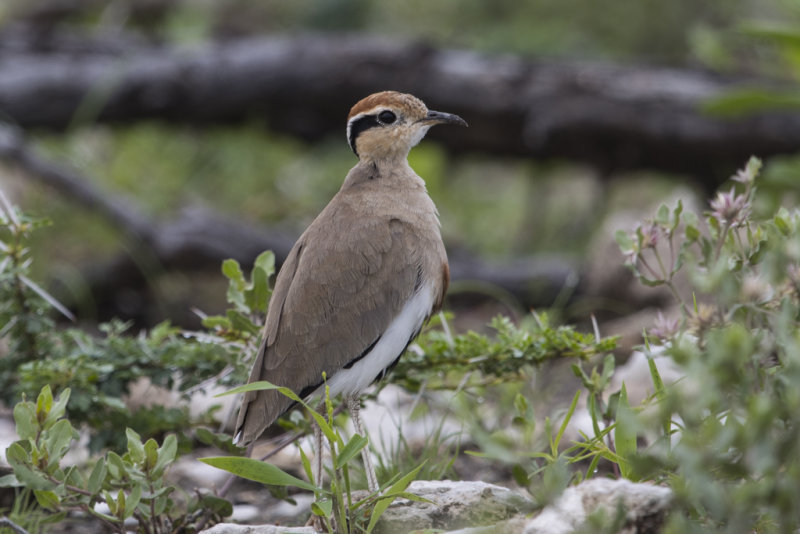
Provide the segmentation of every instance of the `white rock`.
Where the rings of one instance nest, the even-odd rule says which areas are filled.
[[[384,513],[379,524],[378,532],[392,533],[435,528],[440,529],[461,529],[478,526],[494,525],[519,515],[531,512],[535,509],[534,503],[526,496],[510,489],[478,481],[415,481],[405,490],[433,502],[429,503],[410,501],[406,499],[397,499]]]
[[[626,517],[622,534],[658,532],[672,503],[672,491],[667,488],[644,483],[634,483],[623,479],[615,480],[604,478],[595,478],[584,482],[580,485],[568,488],[556,502],[546,508],[526,525],[523,534],[567,534],[572,532],[584,523],[588,515],[600,508],[610,515],[615,513],[619,504],[625,509]]]
[[[203,531],[199,534],[318,534],[312,527],[285,527],[274,525],[262,525],[258,526],[233,524],[229,523],[221,523]]]

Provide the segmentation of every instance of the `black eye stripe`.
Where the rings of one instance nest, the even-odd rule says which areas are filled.
[[[358,156],[355,143],[358,136],[361,133],[366,130],[380,125],[375,115],[366,115],[351,122],[348,142],[353,152]]]

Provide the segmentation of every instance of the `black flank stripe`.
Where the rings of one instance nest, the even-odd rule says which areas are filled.
[[[356,140],[359,134],[368,129],[379,126],[377,119],[374,115],[366,115],[352,122],[350,128],[350,136],[348,140],[350,146],[353,152],[358,156],[356,148]]]
[[[421,327],[415,331],[409,339],[406,345],[394,361],[378,374],[374,381],[378,381],[382,379],[390,372],[391,372],[398,363],[403,354],[405,353],[408,347],[420,333],[422,327]]]
[[[365,357],[375,346],[381,338],[381,336],[377,336],[379,337],[373,341],[360,355],[343,366],[346,369],[350,369],[356,363]]]

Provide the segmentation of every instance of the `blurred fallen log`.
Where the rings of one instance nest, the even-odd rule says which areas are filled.
[[[175,219],[161,221],[145,216],[136,204],[120,195],[101,190],[89,179],[66,167],[43,158],[26,141],[20,130],[0,125],[0,161],[18,168],[30,179],[49,186],[64,197],[103,216],[129,239],[128,252],[102,264],[87,266],[84,271],[93,298],[105,319],[116,316],[141,319],[146,317],[147,298],[134,299],[138,303],[121,311],[115,303],[120,292],[145,294],[154,276],[167,271],[195,271],[218,272],[222,261],[232,257],[245,266],[250,266],[260,252],[269,249],[275,253],[278,266],[282,263],[297,237],[281,230],[248,223],[203,207],[192,207],[181,211]],[[567,260],[558,258],[521,258],[508,263],[493,263],[462,253],[451,257],[451,275],[453,281],[478,280],[513,296],[520,305],[533,307],[550,305],[565,285],[573,292],[578,280],[577,267]]]
[[[343,135],[344,110],[367,93],[387,88],[413,92],[434,108],[441,107],[467,118],[470,129],[434,132],[430,135],[452,150],[546,159],[564,159],[591,164],[604,175],[617,171],[642,168],[690,174],[710,189],[723,180],[753,153],[764,157],[797,152],[800,145],[800,112],[764,112],[736,118],[705,115],[702,104],[733,89],[770,85],[762,80],[718,76],[703,71],[567,61],[538,61],[527,58],[432,48],[418,43],[359,36],[305,35],[211,42],[194,48],[160,46],[118,36],[80,39],[55,33],[28,39],[23,29],[0,33],[0,115],[24,128],[39,127],[62,129],[84,121],[127,122],[156,118],[172,122],[217,123],[262,117],[270,128],[311,140],[332,134]]]

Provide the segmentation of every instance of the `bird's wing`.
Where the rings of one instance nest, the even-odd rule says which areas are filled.
[[[335,209],[325,209],[296,243],[277,278],[264,329],[264,338],[249,381],[266,380],[290,388],[298,394],[308,394],[321,384],[323,371],[329,378],[338,370],[362,356],[375,343],[397,315],[420,283],[424,261],[420,244],[414,242],[413,233],[398,219],[385,220],[347,211],[353,208],[340,202]],[[244,442],[254,439],[293,403],[273,390],[247,393],[236,427]]]

